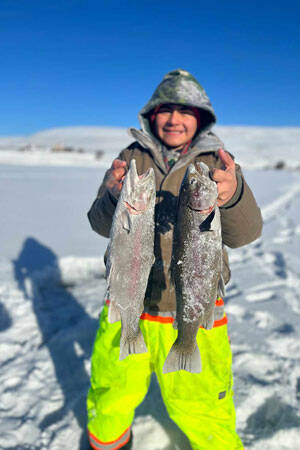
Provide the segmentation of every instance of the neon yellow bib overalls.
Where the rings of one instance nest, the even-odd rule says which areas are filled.
[[[125,360],[119,361],[121,322],[109,324],[107,320],[107,304],[101,313],[99,329],[95,340],[92,358],[91,386],[88,395],[87,403],[88,413],[88,431],[91,447],[101,450],[115,450],[122,447],[128,441],[136,407],[143,401],[149,386],[152,372],[155,372],[161,389],[161,393],[169,415],[187,436],[193,449],[210,450],[234,450],[244,448],[235,430],[235,411],[233,401],[231,362],[232,358],[227,331],[227,319],[224,313],[224,303],[220,298],[216,303],[215,323],[213,330],[198,329],[197,340],[202,360],[202,372],[196,375],[182,370],[163,375],[162,368],[168,353],[177,336],[177,332],[172,325],[174,318],[163,316],[153,316],[145,313],[141,315],[140,325],[149,353],[128,356]]]

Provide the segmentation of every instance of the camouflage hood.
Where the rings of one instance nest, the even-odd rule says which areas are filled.
[[[142,131],[153,136],[149,119],[149,114],[158,104],[173,103],[195,107],[199,109],[201,120],[201,125],[193,139],[194,143],[201,135],[210,130],[216,121],[216,117],[208,96],[202,87],[194,77],[188,72],[181,69],[177,69],[166,74],[163,79],[154,92],[151,98],[148,102],[142,109],[139,114],[139,120],[141,124]]]

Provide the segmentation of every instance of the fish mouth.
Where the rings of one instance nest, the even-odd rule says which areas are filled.
[[[141,214],[146,210],[146,205],[144,208],[138,209],[134,207],[135,206],[129,204],[129,203],[125,201],[124,203],[127,209],[129,210],[130,214],[136,215]]]
[[[138,175],[138,178],[140,182],[148,182],[148,178],[150,178],[151,172],[152,174],[151,168],[148,168],[146,172],[140,175]]]
[[[215,209],[216,205],[216,203],[210,207],[206,209],[199,209],[192,207],[189,205],[190,208],[198,212],[202,215],[208,215]]]

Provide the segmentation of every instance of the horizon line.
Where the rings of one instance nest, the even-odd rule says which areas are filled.
[[[52,130],[65,130],[75,128],[83,128],[90,129],[88,128],[97,129],[110,129],[127,130],[132,127],[112,125],[69,125],[65,126],[56,126],[47,128],[43,128],[38,130],[31,133],[17,134],[4,134],[0,133],[0,138],[29,137],[34,135],[40,133]],[[233,124],[227,125],[229,124],[216,124],[211,128],[214,129],[215,127],[234,128],[261,128],[265,129],[269,128],[276,129],[284,129],[282,128],[291,129],[300,129],[300,125],[263,125]]]

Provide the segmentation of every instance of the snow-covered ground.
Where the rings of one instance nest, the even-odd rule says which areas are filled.
[[[0,276],[0,449],[87,449],[85,403],[89,380],[90,358],[105,286],[102,257],[107,241],[90,230],[86,214],[105,171],[114,155],[130,141],[123,129],[105,129],[90,127],[46,131],[27,138],[0,138],[0,227],[1,241]],[[234,127],[218,127],[217,132],[240,163],[262,209],[265,224],[262,238],[248,246],[230,251],[232,279],[227,288],[226,309],[229,319],[229,329],[234,359],[235,393],[238,430],[247,450],[295,450],[299,448],[300,436],[300,294],[300,173],[300,129],[290,129]],[[155,377],[143,405],[138,408],[134,424],[134,450],[185,450],[190,448],[186,438],[167,416]],[[57,154],[50,151],[51,146],[58,144],[84,148],[86,153]],[[288,170],[271,170],[282,160],[287,162]],[[100,149],[106,151],[101,159],[96,160],[94,152]],[[32,148],[21,152],[18,148],[29,144]]]
[[[18,137],[0,137],[0,164],[36,166],[107,167],[113,157],[117,155],[122,148],[129,144],[132,140],[125,128],[89,127],[68,127],[41,131],[30,136]],[[284,161],[286,168],[293,170],[300,170],[300,166],[297,162],[299,157],[300,128],[294,127],[260,127],[238,126],[233,127],[225,126],[217,126],[213,129],[224,141],[226,149],[239,157],[239,161],[243,167],[247,167],[252,169],[271,168]],[[73,152],[53,152],[53,148],[59,146],[72,147]],[[102,157],[97,160],[95,156],[99,150],[105,152]]]

